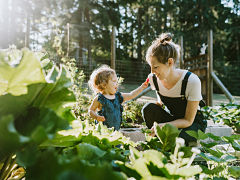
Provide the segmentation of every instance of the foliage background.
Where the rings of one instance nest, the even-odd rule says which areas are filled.
[[[124,63],[128,64],[126,72],[131,72],[133,68],[140,78],[146,77],[142,73],[142,68],[148,65],[142,65],[146,49],[155,38],[162,32],[169,32],[173,33],[175,42],[179,42],[180,35],[184,38],[184,58],[188,57],[198,55],[203,44],[207,44],[207,31],[212,28],[214,35],[214,69],[222,81],[233,95],[239,95],[239,91],[240,67],[240,56],[239,43],[240,45],[239,16],[240,2],[236,0],[173,0],[169,1],[161,0],[126,0],[122,1],[118,0],[54,0],[50,1],[44,0],[40,1],[34,0],[12,0],[8,1],[0,0],[0,48],[6,48],[12,44],[16,44],[18,48],[26,46],[34,50],[44,49],[54,53],[52,45],[57,34],[62,40],[61,43],[65,52],[69,55],[76,57],[79,65],[82,69],[92,70],[97,64],[110,62],[110,54],[111,34],[112,26],[116,27],[117,34],[116,55],[117,59]],[[215,87],[214,92],[220,93],[219,89]],[[70,30],[69,41],[69,46],[67,29]],[[127,73],[125,78],[132,75]],[[143,71],[150,71],[146,67]]]

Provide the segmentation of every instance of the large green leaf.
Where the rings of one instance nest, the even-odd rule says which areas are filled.
[[[152,176],[151,179],[155,179],[153,178],[152,177],[156,176],[154,177],[157,179],[178,179],[181,177],[177,175],[170,175],[167,169],[165,168],[167,167],[164,167],[160,168],[155,165],[154,164],[150,162],[151,163],[147,164],[147,166],[152,175]]]
[[[146,162],[149,163],[151,162],[159,168],[163,168],[161,167],[165,166],[163,165],[167,163],[167,159],[161,152],[154,150],[147,150],[142,153],[144,158],[145,158]]]
[[[78,144],[81,140],[81,138],[77,138],[74,136],[68,135],[70,136],[65,136],[57,137],[53,139],[48,140],[44,142],[41,144],[40,145],[41,148],[56,147],[70,147]]]
[[[131,167],[137,171],[143,178],[149,178],[147,177],[151,176],[151,172],[149,170],[147,166],[146,161],[144,158],[140,158],[138,159],[133,162],[132,163]]]
[[[190,130],[186,131],[186,133],[195,138],[198,140],[203,140],[209,137],[208,136],[208,135],[204,133],[200,130],[198,130],[198,132]]]
[[[46,107],[54,110],[59,116],[63,116],[67,109],[69,109],[69,103],[75,102],[75,97],[73,93],[70,89],[70,88],[72,84],[65,67],[64,66],[60,66],[59,70],[57,67],[53,67],[51,71],[48,75],[47,78],[47,82],[48,82],[38,95],[35,100],[33,106],[38,107]]]
[[[40,180],[45,179],[54,180],[77,179],[88,180],[92,179],[105,180],[107,176],[108,179],[121,180],[127,179],[127,177],[121,172],[114,171],[111,164],[107,162],[103,162],[98,164],[92,164],[86,163],[76,156],[71,159],[67,159],[62,155],[52,150],[47,150],[40,153],[35,164],[26,168],[26,179],[31,179]]]
[[[27,94],[28,90],[27,86],[31,84],[41,83],[45,83],[45,77],[41,67],[40,61],[37,59],[33,52],[30,51],[26,49],[24,51],[23,49],[23,54],[22,58],[20,62],[16,67],[9,65],[5,59],[7,57],[1,56],[0,57],[0,95],[8,94],[9,93],[15,96],[24,95],[22,94]]]
[[[24,167],[28,167],[34,165],[39,157],[40,153],[40,151],[37,145],[33,144],[31,144],[23,148],[16,153],[17,157],[16,155],[16,160],[18,164],[19,165]]]
[[[14,96],[10,94],[8,94],[0,96],[0,116],[6,115],[9,114],[14,115],[12,116],[16,117],[25,112],[25,111],[28,107],[28,106],[32,104],[39,93],[45,85],[46,84],[34,84],[28,86],[28,93],[20,96]]]
[[[53,110],[46,108],[42,108],[40,109],[33,107],[26,109],[26,111],[15,119],[15,126],[19,133],[20,133],[26,136],[30,136],[35,130],[36,128],[40,126],[44,127],[44,131],[47,133],[49,133],[54,134],[57,130],[64,129],[68,127],[68,123],[67,120],[65,120],[58,116],[56,114]]]
[[[12,153],[15,153],[16,149],[20,148],[23,144],[29,141],[29,138],[22,136],[17,132],[14,126],[14,120],[13,116],[9,115],[8,116],[4,116],[0,118],[0,160]]]
[[[25,50],[23,53],[23,57],[21,60],[19,65],[15,67],[10,66],[2,57],[0,60],[0,82],[7,82],[6,88],[4,85],[0,86],[0,92],[5,91],[0,94],[0,115],[13,114],[16,118],[19,114],[23,113],[28,106],[40,107],[45,107],[49,108],[53,110],[60,116],[67,118],[70,120],[74,119],[73,115],[70,110],[73,105],[70,103],[75,102],[75,97],[72,91],[68,90],[71,85],[71,81],[65,68],[61,66],[58,68],[54,66],[51,71],[47,75],[45,80],[44,74],[37,56],[32,52]],[[9,92],[12,87],[15,89],[10,92],[19,92],[10,94]],[[6,69],[8,69],[6,73]]]
[[[141,179],[142,176],[136,171],[137,170],[133,168],[129,165],[126,165],[126,164],[120,161],[115,161],[115,162],[120,169],[129,177],[134,177],[136,179]]]
[[[212,175],[216,175],[223,171],[225,169],[224,166],[222,166],[220,165],[212,169],[208,169],[206,166],[202,165],[200,165],[203,171],[203,173]]]
[[[229,173],[233,176],[237,178],[239,178],[240,176],[240,167],[238,166],[232,166],[228,168]]]
[[[174,126],[170,124],[166,124],[162,127],[161,128],[156,124],[158,123],[154,123],[154,128],[157,136],[161,143],[161,147],[163,151],[167,151],[173,149],[174,145],[175,147],[176,138],[179,134],[180,132],[177,127]]]
[[[103,157],[106,153],[107,152],[102,150],[96,146],[90,145],[92,144],[83,143],[81,144],[79,144],[77,148],[79,158],[84,160],[93,161],[94,161]]]
[[[173,165],[173,169],[172,167],[171,169],[168,165],[168,169],[171,175],[173,172],[173,174],[178,175],[185,177],[191,177],[195,175],[200,173],[202,170],[200,166],[196,165],[195,166],[185,167],[187,166],[175,169],[174,168],[175,168]]]

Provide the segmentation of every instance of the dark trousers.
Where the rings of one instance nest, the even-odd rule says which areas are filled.
[[[143,118],[146,123],[146,124],[149,129],[152,128],[154,122],[161,123],[169,122],[174,120],[178,119],[167,112],[161,107],[159,105],[152,103],[146,103],[142,109],[142,112]],[[186,128],[181,129],[181,132],[179,136],[180,137],[184,139],[185,139],[186,144],[188,145],[189,142],[196,142],[196,139],[186,133],[186,131],[191,130],[198,131],[199,129],[204,132],[205,132],[206,127],[207,125],[205,120],[203,120],[203,116],[198,112],[192,125]]]

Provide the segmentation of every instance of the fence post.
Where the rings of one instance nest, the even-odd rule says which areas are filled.
[[[114,69],[115,69],[115,67],[116,53],[115,41],[116,37],[115,32],[115,28],[113,25],[112,27],[111,42],[111,68]]]
[[[184,54],[183,41],[183,36],[180,36],[180,46],[181,48],[180,53],[180,57],[179,62],[180,68],[184,68],[183,65],[184,65],[183,60]]]
[[[69,55],[69,51],[70,37],[70,25],[71,24],[67,23],[67,58]]]
[[[213,81],[212,77],[213,67],[213,34],[212,30],[209,30],[208,37],[208,70],[207,79],[208,77],[207,82],[208,82],[207,85],[207,90],[208,88],[207,95],[207,104],[208,106],[212,106],[213,105],[212,101],[213,91]]]

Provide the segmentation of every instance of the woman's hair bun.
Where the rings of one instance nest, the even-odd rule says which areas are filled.
[[[170,33],[164,33],[160,35],[160,42],[163,44],[167,43],[165,42],[170,42],[172,39],[172,34]]]

